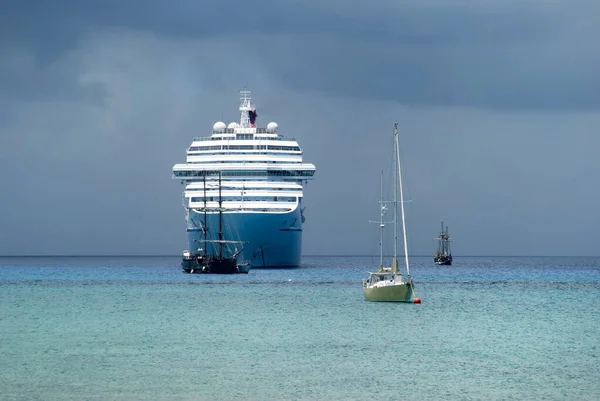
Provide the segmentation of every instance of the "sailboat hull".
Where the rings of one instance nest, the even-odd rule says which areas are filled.
[[[434,260],[435,264],[440,265],[452,265],[452,257],[445,257],[441,256],[443,257],[435,257]]]
[[[363,287],[363,291],[365,300],[369,301],[392,302],[413,302],[413,295],[412,284],[408,283],[403,283],[399,284],[394,284],[370,287]]]
[[[182,263],[182,270],[187,273],[197,273],[220,274],[229,274],[248,273],[251,267],[249,263],[238,264],[238,263],[236,258],[221,258],[209,256],[204,257],[184,257]]]

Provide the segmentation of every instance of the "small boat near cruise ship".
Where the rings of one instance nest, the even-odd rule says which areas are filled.
[[[209,209],[206,205],[200,210],[204,215],[204,219],[199,228],[203,235],[203,241],[195,240],[200,243],[204,246],[198,249],[193,255],[187,250],[183,252],[182,269],[185,273],[224,274],[248,273],[251,267],[250,262],[243,260],[243,246],[249,242],[244,241],[226,240],[224,236],[223,212],[221,190],[221,181],[219,176],[219,196],[218,200],[219,206],[216,211],[219,213],[219,221],[217,229],[218,240],[209,240],[207,235],[210,228],[207,223],[207,213]]]
[[[415,303],[419,303],[422,301],[415,296],[414,283],[410,275],[404,205],[398,135],[398,124],[394,123],[394,192],[393,209],[394,239],[394,253],[390,267],[384,267],[383,262],[383,232],[385,225],[383,218],[387,211],[386,203],[390,203],[383,200],[383,177],[381,183],[382,189],[380,203],[380,217],[379,224],[381,229],[380,234],[380,264],[377,272],[369,272],[369,277],[363,280],[363,292],[365,300],[370,301],[404,302]],[[397,215],[398,203],[400,204],[404,244],[405,264],[406,275],[404,275],[400,272],[397,255]],[[399,184],[400,201],[398,202],[397,197],[398,192],[396,182],[400,183]]]
[[[252,100],[250,91],[244,89],[240,94],[240,121],[227,124],[219,120],[212,126],[212,135],[205,137],[195,137],[186,152],[186,162],[173,165],[173,179],[179,180],[184,186],[182,197],[187,219],[188,252],[191,258],[198,256],[198,243],[204,243],[204,233],[196,227],[208,227],[207,238],[208,247],[219,239],[217,231],[211,228],[218,227],[220,219],[225,226],[236,228],[225,236],[228,240],[248,242],[239,256],[250,262],[253,268],[278,267],[299,267],[301,258],[303,225],[305,221],[305,207],[303,203],[303,188],[313,177],[316,168],[312,163],[303,163],[303,152],[295,138],[280,135],[278,123],[270,122],[263,128],[257,126],[257,112]],[[218,203],[219,195],[222,201],[221,208]]]

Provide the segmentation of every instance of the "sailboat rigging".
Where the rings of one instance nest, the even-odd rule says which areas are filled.
[[[453,260],[450,248],[450,242],[455,241],[449,236],[448,229],[447,225],[444,231],[444,225],[442,220],[441,226],[441,230],[437,238],[434,238],[434,240],[438,241],[438,245],[437,250],[434,256],[434,263],[438,265],[451,265]]]
[[[238,249],[231,251],[227,245],[234,244],[243,245],[249,242],[243,241],[228,240],[224,239],[223,226],[223,212],[222,197],[221,172],[219,172],[218,190],[219,188],[218,205],[217,209],[211,209],[207,208],[206,179],[204,175],[203,184],[204,182],[203,190],[204,198],[202,211],[203,213],[203,228],[202,226],[203,237],[202,241],[196,240],[194,242],[203,242],[203,247],[193,254],[188,251],[184,252],[182,263],[182,270],[187,273],[202,273],[225,274],[248,273],[251,267],[249,262],[238,260],[244,248]],[[208,239],[208,233],[209,229],[207,211],[218,211],[218,231],[216,240]],[[224,248],[228,249],[228,255],[224,255]],[[210,245],[211,252],[209,252],[209,243]],[[215,246],[211,244],[216,244],[216,253]]]
[[[394,228],[394,253],[390,267],[384,267],[383,262],[383,231],[385,224],[383,217],[386,212],[385,203],[390,203],[383,200],[383,176],[381,180],[380,219],[379,221],[380,227],[380,264],[377,272],[369,272],[369,277],[363,280],[363,292],[365,300],[372,301],[405,302],[420,303],[420,299],[415,296],[414,283],[410,275],[404,207],[404,201],[401,168],[398,135],[398,124],[394,123],[394,201],[392,202],[394,214],[393,220]],[[406,275],[401,274],[398,264],[397,245],[397,215],[398,203],[400,204],[404,246],[405,265]],[[399,186],[400,201],[397,200],[398,190]]]

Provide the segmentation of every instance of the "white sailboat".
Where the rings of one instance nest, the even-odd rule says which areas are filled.
[[[377,272],[369,272],[369,277],[363,280],[363,292],[365,300],[370,301],[377,301],[400,302],[419,303],[422,301],[415,296],[414,285],[413,281],[410,275],[408,253],[405,219],[401,167],[399,152],[398,129],[398,124],[394,123],[394,167],[395,172],[394,183],[394,200],[392,203],[394,207],[394,215],[393,219],[394,227],[394,253],[390,267],[384,267],[383,262],[383,230],[385,226],[383,219],[386,209],[383,199],[383,188],[380,203],[381,207],[380,220],[379,222],[381,231],[380,234],[380,264]],[[406,275],[402,274],[398,266],[397,253],[397,206],[399,202],[400,204],[404,244],[405,265]],[[400,203],[397,198],[398,191],[395,182],[399,182]]]

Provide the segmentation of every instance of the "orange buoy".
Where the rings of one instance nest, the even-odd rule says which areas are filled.
[[[420,298],[414,298],[413,303],[418,304],[422,303],[421,302]]]

